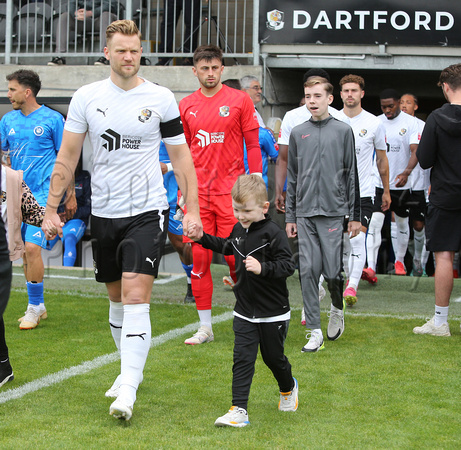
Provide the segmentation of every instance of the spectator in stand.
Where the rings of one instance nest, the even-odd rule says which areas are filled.
[[[177,26],[181,12],[183,12],[184,22],[184,30],[181,29],[181,36],[185,37],[180,49],[185,53],[194,52],[198,44],[198,36],[200,28],[201,4],[201,0],[164,0],[164,12],[163,19],[161,23],[159,53],[171,53],[175,51],[173,47]],[[159,66],[167,66],[173,57],[160,57],[156,65]],[[192,65],[192,60],[189,58],[185,58],[181,65]],[[205,3],[209,0],[203,0]]]
[[[70,38],[82,33],[93,31],[99,33],[102,52],[106,45],[105,32],[108,25],[117,19],[118,9],[118,2],[114,0],[69,0],[68,6],[65,4],[67,11],[63,11],[59,17],[56,29],[56,48],[55,52],[59,55],[52,58],[48,65],[53,66],[66,65],[66,60],[62,55],[67,52]],[[102,55],[93,65],[109,65],[109,61]]]

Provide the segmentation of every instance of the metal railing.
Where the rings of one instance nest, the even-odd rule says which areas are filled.
[[[211,0],[207,2],[199,0],[60,0],[31,1],[23,0],[0,0],[0,57],[4,58],[4,64],[18,63],[31,64],[47,58],[64,57],[72,64],[84,63],[101,57],[105,39],[105,25],[108,16],[110,21],[123,18],[135,20],[143,36],[143,55],[154,64],[159,57],[162,63],[181,63],[175,58],[191,58],[196,45],[212,43],[222,47],[225,57],[233,58],[237,64],[259,64],[258,22],[259,10],[259,2],[251,0]],[[76,20],[78,8],[93,12],[84,20]]]

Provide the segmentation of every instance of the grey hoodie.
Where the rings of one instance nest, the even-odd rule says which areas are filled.
[[[461,106],[447,103],[430,114],[427,120],[416,155],[422,168],[427,169],[432,167],[430,178],[431,182],[430,203],[441,209],[452,210],[461,210]]]

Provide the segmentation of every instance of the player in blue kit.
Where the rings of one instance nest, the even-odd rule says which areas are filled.
[[[22,170],[24,180],[41,206],[46,206],[51,175],[61,142],[64,124],[64,118],[60,113],[37,103],[36,97],[41,87],[41,82],[37,73],[29,70],[19,70],[7,76],[8,86],[8,97],[14,110],[4,115],[0,123],[1,145],[2,151],[8,155],[11,166],[14,170]],[[44,302],[44,290],[43,286],[44,266],[41,254],[41,249],[47,246],[44,234],[40,228],[24,224],[22,230],[22,235],[25,242],[24,271],[27,282],[27,289],[29,301],[25,315],[20,320],[20,329],[34,329],[42,319],[46,319],[47,314]],[[70,189],[67,195],[68,200],[66,210],[69,219],[73,216],[76,208],[74,189]]]
[[[191,272],[193,267],[192,250],[190,243],[183,242],[183,229],[182,222],[176,219],[176,211],[178,203],[178,186],[170,159],[164,143],[161,141],[159,151],[159,160],[161,164],[164,183],[164,186],[167,192],[167,198],[170,209],[168,225],[168,237],[171,244],[180,257],[182,266],[187,276],[187,292],[183,303],[194,303],[195,299],[192,292],[191,281]]]

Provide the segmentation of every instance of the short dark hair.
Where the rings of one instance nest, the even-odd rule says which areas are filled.
[[[389,88],[384,90],[380,93],[380,100],[387,99],[391,98],[395,100],[400,100],[400,96],[395,89]]]
[[[343,85],[349,83],[354,83],[359,85],[362,91],[363,90],[365,89],[365,83],[364,78],[358,75],[350,74],[345,76],[341,79],[339,83],[342,90]]]
[[[461,86],[461,64],[455,64],[449,66],[442,70],[439,79],[438,86],[442,87],[443,83],[448,84],[452,90],[458,90]]]
[[[305,73],[303,77],[303,85],[307,80],[307,79],[314,76],[319,77],[326,78],[330,83],[331,81],[328,72],[323,69],[319,68],[312,68],[305,72]]]
[[[193,57],[193,62],[195,66],[199,61],[204,60],[208,62],[214,59],[218,59],[222,65],[223,59],[223,53],[221,49],[215,45],[209,44],[211,45],[203,45],[198,47],[195,51]]]
[[[17,81],[20,85],[30,89],[33,93],[36,98],[41,88],[41,82],[39,76],[36,72],[31,70],[22,69],[14,72],[6,76],[6,81],[13,81],[13,80]]]
[[[242,87],[240,81],[237,79],[228,79],[224,81],[223,80],[222,84],[237,90],[242,90]]]

